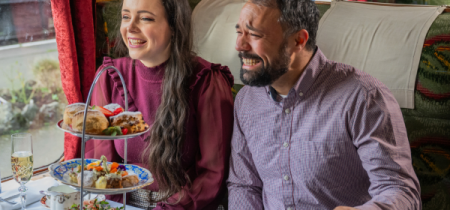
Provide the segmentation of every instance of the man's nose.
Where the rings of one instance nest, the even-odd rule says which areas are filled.
[[[244,35],[240,36],[238,36],[236,42],[235,49],[238,51],[249,51],[251,50],[251,46],[250,45],[247,41]]]

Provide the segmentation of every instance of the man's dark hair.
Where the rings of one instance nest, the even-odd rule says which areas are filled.
[[[279,21],[283,29],[284,35],[285,38],[300,30],[305,29],[309,34],[309,38],[306,44],[305,48],[308,50],[314,50],[316,45],[316,37],[319,23],[320,13],[314,1],[308,0],[251,0],[252,3],[268,7],[277,8],[280,10],[280,16]]]

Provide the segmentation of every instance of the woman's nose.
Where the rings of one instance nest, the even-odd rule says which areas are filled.
[[[127,27],[127,31],[131,33],[134,33],[139,32],[139,28],[138,25],[135,20],[133,20],[129,22]]]

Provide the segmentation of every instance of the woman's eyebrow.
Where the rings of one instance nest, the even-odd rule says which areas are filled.
[[[157,16],[155,14],[149,11],[145,10],[140,10],[136,13],[140,14],[141,13],[146,13],[150,14],[154,16]]]
[[[145,10],[140,10],[136,13],[140,14],[141,13],[146,13],[150,14],[154,16],[157,16],[155,14],[149,11]],[[127,9],[124,9],[121,11],[126,12],[131,12]]]

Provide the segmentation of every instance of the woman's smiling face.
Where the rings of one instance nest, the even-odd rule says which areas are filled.
[[[172,33],[169,26],[166,13],[161,1],[162,0],[124,0],[121,13],[122,13],[122,18],[120,30],[123,40],[126,44],[131,58],[140,60],[145,65],[149,67],[156,66],[166,61],[170,55],[170,44]]]

